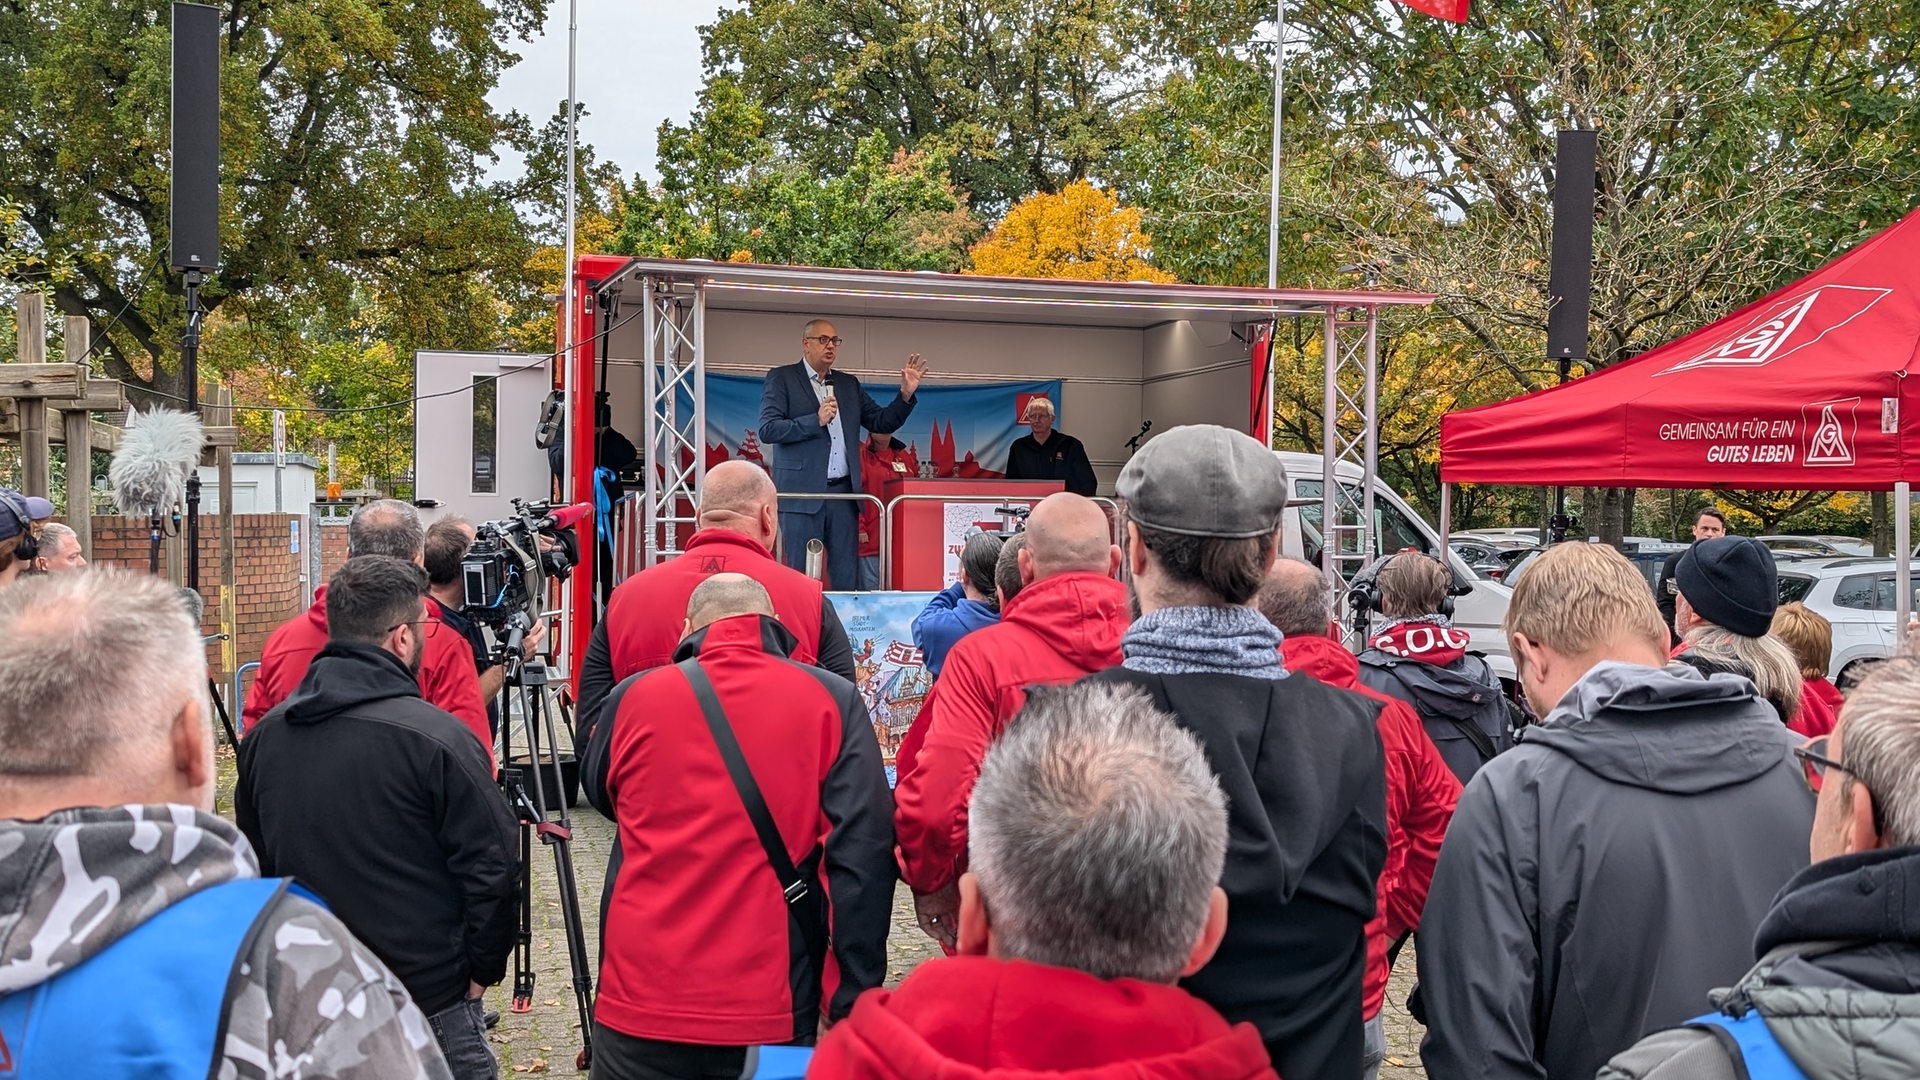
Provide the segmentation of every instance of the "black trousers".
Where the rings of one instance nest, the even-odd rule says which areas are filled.
[[[593,1058],[589,1080],[740,1080],[745,1069],[748,1048],[700,1045],[648,1039],[623,1034],[596,1023],[593,1034]]]

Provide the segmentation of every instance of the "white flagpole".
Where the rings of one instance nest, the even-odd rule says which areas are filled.
[[[1267,284],[1269,289],[1277,288],[1277,264],[1279,244],[1279,214],[1282,167],[1282,117],[1284,98],[1284,51],[1287,37],[1286,0],[1276,0],[1276,49],[1274,61],[1273,126],[1270,178],[1270,205],[1268,267]]]
[[[580,387],[575,378],[576,317],[575,268],[577,65],[577,0],[569,0],[568,55],[563,267],[560,351],[562,399],[564,403],[562,439],[563,443],[562,502],[571,501],[576,457],[584,448],[575,445],[575,418],[581,393],[591,393],[592,387]],[[572,604],[573,588],[570,584],[560,590],[561,623],[568,631],[560,636],[562,670],[572,671]],[[590,397],[586,408],[594,408]]]
[[[1276,0],[1276,48],[1274,60],[1273,125],[1270,173],[1270,201],[1267,285],[1269,289],[1277,289],[1277,264],[1279,248],[1279,217],[1282,165],[1282,117],[1284,98],[1284,51],[1287,37],[1286,0]],[[1272,419],[1274,412],[1275,371],[1277,366],[1277,321],[1269,324],[1269,340],[1267,344],[1267,373],[1263,406],[1268,429],[1267,440],[1270,447],[1273,441]]]

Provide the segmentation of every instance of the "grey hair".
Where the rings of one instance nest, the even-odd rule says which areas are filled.
[[[425,529],[414,507],[403,501],[392,499],[381,499],[363,505],[354,512],[348,524],[348,556],[383,555],[411,561],[420,558],[424,549]]]
[[[1066,688],[1038,688],[984,759],[969,807],[970,867],[979,885],[997,944],[1010,957],[1083,971],[1104,979],[1127,977],[1166,984],[1178,977],[1207,920],[1211,896],[1223,869],[1227,840],[1226,800],[1198,742],[1137,688],[1085,682]]]
[[[1843,770],[1868,788],[1873,797],[1883,840],[1888,847],[1920,844],[1920,659],[1903,655],[1875,665],[1849,695],[1841,710]]]
[[[1746,637],[1714,624],[1702,623],[1693,627],[1683,636],[1695,659],[1714,669],[1738,672],[1750,679],[1760,694],[1780,710],[1783,723],[1792,721],[1798,713],[1802,694],[1802,679],[1799,662],[1786,644],[1770,634],[1758,638]]]
[[[144,752],[167,732],[185,704],[197,701],[203,722],[209,724],[206,660],[197,625],[191,621],[174,586],[157,577],[109,568],[30,577],[0,590],[0,640],[35,643],[35,647],[0,651],[0,777],[49,779],[107,776],[122,752]]]
[[[38,534],[38,540],[42,554],[52,554],[66,539],[78,540],[77,535],[71,527],[59,522],[50,522],[40,527]]]

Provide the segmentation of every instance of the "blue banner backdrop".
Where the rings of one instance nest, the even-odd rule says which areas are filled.
[[[895,753],[918,713],[933,682],[911,633],[912,622],[936,594],[931,592],[826,593],[848,634],[856,662],[856,684],[870,717],[891,784],[895,778]]]
[[[1010,446],[1029,430],[1018,422],[1027,402],[1037,396],[1050,399],[1059,417],[1061,381],[1047,380],[951,386],[922,385],[912,414],[895,436],[914,449],[918,461],[934,464],[936,477],[989,478],[1003,476]],[[763,379],[757,376],[706,375],[707,418],[706,429],[708,468],[731,457],[765,462],[770,454],[756,439]],[[884,406],[897,397],[897,384],[862,383],[868,394]],[[682,389],[675,408],[691,412],[691,397]]]

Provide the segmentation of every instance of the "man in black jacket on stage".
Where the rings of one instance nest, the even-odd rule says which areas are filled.
[[[1010,448],[1006,475],[1009,480],[1060,480],[1069,492],[1088,497],[1095,495],[1097,482],[1083,444],[1076,438],[1053,429],[1055,410],[1051,401],[1044,397],[1036,397],[1028,402],[1021,421],[1030,427],[1032,433],[1015,441]]]
[[[1366,959],[1365,926],[1375,913],[1375,885],[1386,858],[1385,765],[1377,725],[1380,703],[1283,670],[1279,652],[1282,636],[1253,606],[1276,551],[1288,487],[1284,469],[1270,450],[1244,434],[1207,424],[1172,429],[1148,442],[1127,464],[1116,485],[1128,526],[1124,556],[1141,614],[1122,639],[1123,665],[1089,678],[1138,686],[1199,739],[1228,799],[1230,852],[1221,882],[1230,905],[1226,933],[1213,959],[1181,984],[1232,1022],[1251,1021],[1259,1031],[1276,1070],[1283,1077],[1358,1077],[1363,1063],[1362,982]]]
[[[298,689],[259,723],[240,748],[235,820],[259,855],[263,875],[294,876],[320,894],[334,912],[399,978],[426,1016],[457,1080],[494,1077],[497,1067],[485,1040],[481,993],[503,978],[515,935],[519,837],[515,819],[493,777],[488,754],[460,720],[423,700],[415,677],[429,634],[453,632],[428,616],[426,572],[417,565],[385,555],[350,558],[329,582],[326,599],[329,642],[313,659]]]

